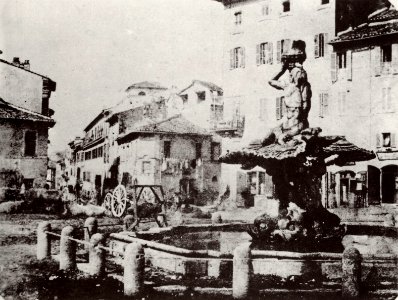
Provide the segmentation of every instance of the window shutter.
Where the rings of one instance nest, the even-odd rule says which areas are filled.
[[[268,42],[269,50],[269,64],[273,64],[273,44],[271,41],[269,44]]]
[[[381,73],[381,48],[377,46],[373,49],[372,54],[373,52],[373,59],[372,61],[374,70],[374,74],[375,76],[379,76]]]
[[[288,53],[289,49],[290,51],[291,45],[291,40],[289,39],[285,39],[283,45],[283,53]]]
[[[323,96],[323,115],[326,116],[328,115],[328,108],[329,110],[328,103],[328,95],[329,97],[328,93],[324,93]]]
[[[394,43],[396,44],[392,44],[392,70],[393,74],[398,74],[398,44]]]
[[[324,38],[324,54],[325,58],[327,54],[328,56],[328,50],[329,46],[328,41],[329,43],[328,34],[329,33],[325,33],[323,34]]]
[[[337,54],[334,52],[332,52],[331,55],[331,76],[332,82],[336,82],[337,80]]]
[[[276,56],[277,63],[280,63],[281,61],[281,50],[282,52],[281,45],[281,41],[279,41],[281,40],[277,41],[277,58]]]
[[[231,49],[230,52],[230,69],[233,69],[234,67],[234,49]]]
[[[245,68],[245,48],[243,47],[240,48],[241,54],[241,67],[244,68]]]
[[[281,119],[281,97],[277,97],[276,100],[276,118],[277,120]]]
[[[396,145],[395,133],[391,133],[391,144],[390,144],[393,149],[394,147],[395,149]]]
[[[346,64],[347,80],[351,81],[352,79],[352,51],[350,50],[349,49],[346,53]]]
[[[314,36],[314,57],[317,58],[319,57],[319,36],[318,34]]]
[[[322,119],[323,115],[323,93],[320,93],[319,96],[319,117],[321,117]]]
[[[261,44],[257,44],[256,47],[256,63],[258,67],[261,63],[260,60],[261,54],[260,56],[261,50]]]
[[[381,134],[376,134],[376,147],[379,148],[381,147]]]

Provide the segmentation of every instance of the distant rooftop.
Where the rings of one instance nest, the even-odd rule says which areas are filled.
[[[126,89],[126,92],[132,89],[146,89],[163,90],[167,90],[167,88],[162,86],[157,82],[154,82],[144,81],[142,82],[141,82],[133,84]]]
[[[186,90],[193,86],[195,83],[200,84],[206,87],[210,90],[220,92],[218,93],[223,93],[223,89],[215,84],[210,82],[198,80],[193,80],[191,84],[187,87],[180,91],[179,94],[183,93]]]
[[[208,131],[192,123],[180,115],[177,115],[162,121],[150,123],[142,126],[136,126],[123,135],[119,136],[118,140],[122,143],[128,141],[130,137],[134,135],[145,134],[164,134],[187,135],[212,135]]]

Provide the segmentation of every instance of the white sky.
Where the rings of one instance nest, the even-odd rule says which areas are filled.
[[[47,76],[57,82],[57,89],[50,99],[50,107],[56,111],[54,117],[57,122],[54,128],[50,130],[51,150],[62,150],[75,135],[81,135],[81,131],[101,109],[114,105],[120,100],[120,93],[133,83],[141,81],[157,81],[166,86],[175,85],[182,89],[194,79],[199,79],[221,84],[222,68],[222,49],[223,7],[220,3],[210,0],[39,0],[0,0],[0,48],[3,52],[1,58],[10,61],[17,55],[21,60],[30,59],[31,70]]]

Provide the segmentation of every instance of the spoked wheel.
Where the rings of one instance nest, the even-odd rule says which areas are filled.
[[[113,197],[112,193],[108,192],[106,195],[102,204],[102,208],[103,206],[106,210],[107,211],[111,212],[112,199]]]
[[[125,187],[122,185],[118,185],[115,189],[113,193],[113,196],[111,202],[111,211],[114,217],[120,217],[125,213],[127,206],[127,193]]]

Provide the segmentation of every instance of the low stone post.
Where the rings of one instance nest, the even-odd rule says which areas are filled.
[[[244,299],[248,297],[250,288],[250,284],[253,268],[251,258],[251,243],[245,243],[235,248],[234,252],[233,261],[233,278],[232,282],[233,298],[236,299]]]
[[[39,224],[37,230],[37,258],[38,260],[42,260],[51,257],[51,237],[45,232],[47,231],[51,231],[51,226],[49,222],[45,221]]]
[[[134,222],[135,219],[133,215],[126,215],[123,220],[123,230],[125,231],[129,231],[135,229],[130,227],[134,224]]]
[[[124,286],[124,295],[129,296],[136,296],[141,294],[143,290],[144,286],[145,257],[144,253],[144,249],[141,244],[131,243],[126,246],[124,257],[124,280],[123,278]]]
[[[387,214],[384,221],[384,226],[389,227],[394,227],[395,225],[395,220],[394,215],[391,214]]]
[[[349,248],[344,251],[342,259],[342,294],[343,298],[358,298],[360,294],[361,276],[361,264],[362,258],[360,252],[355,248]]]
[[[91,243],[89,253],[89,271],[90,275],[99,277],[104,275],[105,271],[105,254],[106,256],[105,250],[99,248],[96,246],[103,246],[105,243],[105,236],[102,234],[96,233],[91,237],[90,242]]]
[[[60,270],[74,270],[76,267],[76,243],[68,238],[74,238],[75,232],[75,228],[71,226],[67,226],[62,229],[60,243],[60,254],[59,258],[60,264]]]
[[[98,222],[96,218],[94,217],[88,217],[85,222],[84,225],[84,239],[86,242],[90,242],[90,237],[97,233],[98,229]],[[88,245],[84,245],[84,248],[86,252],[88,252],[90,247]]]
[[[222,223],[222,218],[220,213],[216,212],[212,214],[211,218],[212,224],[218,224]]]

